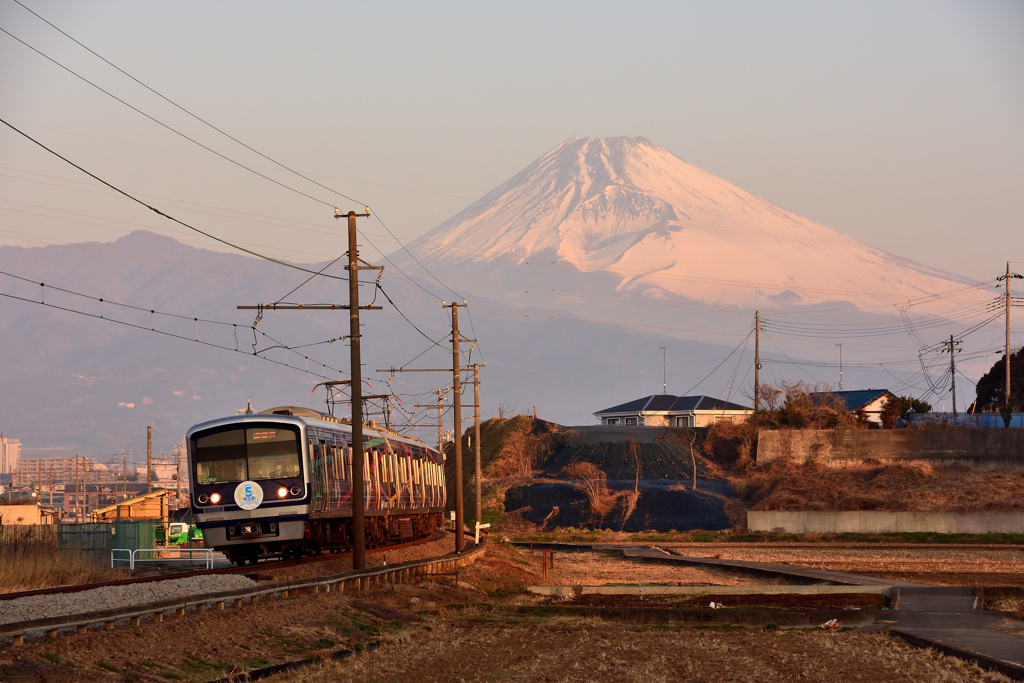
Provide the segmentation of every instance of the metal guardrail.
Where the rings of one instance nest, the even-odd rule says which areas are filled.
[[[240,608],[247,599],[251,606],[276,597],[287,598],[292,593],[343,593],[347,590],[367,590],[387,584],[408,583],[419,577],[428,577],[432,575],[450,575],[459,567],[474,562],[477,556],[486,552],[486,542],[459,555],[455,554],[385,566],[371,570],[352,571],[330,576],[311,578],[288,582],[279,582],[262,589],[246,589],[193,596],[187,600],[174,599],[82,614],[45,618],[0,625],[0,638],[12,638],[12,646],[23,645],[26,634],[45,633],[47,639],[55,639],[59,631],[75,628],[79,634],[85,633],[90,626],[102,624],[106,630],[114,630],[116,622],[128,619],[130,626],[139,626],[141,618],[152,617],[153,622],[162,622],[166,612],[173,611],[176,617],[184,617],[190,607],[197,613],[203,613],[211,603],[216,611],[223,611],[228,603]]]
[[[115,568],[115,562],[128,560],[129,570],[133,571],[138,563],[195,562],[194,553],[199,553],[206,556],[200,560],[208,570],[213,568],[213,548],[162,548],[158,549],[111,549],[111,568]],[[146,559],[140,559],[136,556],[140,553],[177,553],[179,557],[154,557]],[[116,558],[117,553],[127,553],[129,558]],[[188,558],[180,557],[183,552],[190,553]]]

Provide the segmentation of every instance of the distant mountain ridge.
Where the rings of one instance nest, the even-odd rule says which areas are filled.
[[[416,241],[419,259],[440,269],[465,268],[474,276],[481,267],[508,272],[523,264],[555,266],[542,284],[555,286],[580,274],[597,273],[605,277],[599,288],[656,299],[686,299],[707,304],[769,308],[846,300],[860,306],[875,306],[918,298],[971,284],[967,279],[903,259],[779,207],[694,166],[644,138],[573,138],[569,139]]]

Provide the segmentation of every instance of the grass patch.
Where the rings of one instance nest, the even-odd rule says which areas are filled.
[[[250,670],[265,667],[271,663],[267,660],[259,658],[252,658],[244,661],[242,665],[246,670]]]
[[[73,585],[126,578],[125,572],[97,565],[84,554],[69,552],[58,552],[55,541],[47,542],[28,540],[5,533],[0,537],[0,593],[17,592],[66,585]]]

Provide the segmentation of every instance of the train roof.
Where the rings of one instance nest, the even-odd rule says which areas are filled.
[[[294,423],[296,418],[308,424],[312,421],[326,422],[328,427],[343,425],[351,429],[351,421],[347,419],[340,419],[325,413],[304,406],[278,406],[255,413],[244,413],[217,419],[195,425],[189,430],[189,434],[197,430],[229,424],[233,422],[248,422],[265,415],[281,418],[294,418],[290,420],[286,419],[281,421]],[[376,432],[380,435],[414,442],[432,450],[437,450],[416,437],[397,433],[378,424],[364,424],[364,429]]]

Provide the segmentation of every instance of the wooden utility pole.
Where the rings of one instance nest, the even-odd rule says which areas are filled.
[[[147,487],[147,493],[152,492],[152,430],[151,426],[147,426],[147,473],[146,477]]]
[[[1011,349],[1010,344],[1010,311],[1012,304],[1010,292],[1010,279],[1024,279],[1020,274],[1012,273],[1009,268],[1009,262],[1007,262],[1005,275],[999,276],[996,280],[1005,280],[1005,394],[1004,403],[1008,408],[1011,404],[1011,362],[1010,353]]]
[[[344,214],[336,207],[334,215],[336,219],[347,218],[348,256],[349,305],[329,304],[282,304],[278,302],[266,304],[237,306],[237,309],[282,310],[349,310],[350,320],[350,380],[352,415],[351,423],[352,433],[352,534],[353,570],[365,569],[365,529],[363,412],[359,310],[382,310],[381,306],[359,306],[358,275],[359,270],[383,270],[383,266],[372,266],[359,259],[357,239],[357,217],[370,217],[369,206],[365,213],[358,214],[353,211]]]
[[[122,488],[123,498],[127,499],[127,485],[127,459],[126,461],[127,456],[126,452],[122,452],[123,462],[122,474],[123,484]]]
[[[759,373],[761,366],[759,356],[760,322],[759,311],[755,311],[755,357],[754,380],[754,410],[758,411],[760,406],[759,379]]]
[[[481,493],[482,489],[481,480],[481,444],[480,429],[479,364],[473,364],[474,378],[474,406],[475,428],[474,434],[475,450],[475,522],[478,526],[482,521],[482,504]]]
[[[460,355],[459,350],[458,310],[459,306],[457,302],[452,302],[450,306],[452,313],[453,389],[454,450],[455,458],[455,511],[456,515],[455,528],[456,552],[463,552],[465,543],[464,532],[463,487],[462,466],[461,389]]]
[[[350,332],[350,372],[351,378],[350,391],[352,406],[351,416],[353,465],[353,570],[361,570],[366,568],[365,549],[364,466],[361,377],[361,333],[359,319],[359,310],[358,273],[360,269],[358,253],[356,220],[357,216],[369,217],[369,213],[357,215],[353,210],[347,213],[348,221],[348,253]]]

